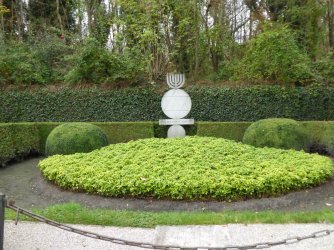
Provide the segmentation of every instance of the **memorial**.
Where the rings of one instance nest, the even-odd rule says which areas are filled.
[[[167,84],[171,89],[166,92],[162,98],[161,105],[162,110],[166,116],[171,119],[159,119],[159,125],[170,126],[168,130],[167,137],[170,138],[181,138],[186,136],[185,130],[182,125],[194,125],[194,119],[184,119],[191,111],[192,104],[190,96],[185,91],[181,89],[185,82],[185,74],[172,74],[168,73],[166,77]]]

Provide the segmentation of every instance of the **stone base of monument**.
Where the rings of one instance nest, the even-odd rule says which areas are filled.
[[[186,134],[185,129],[180,125],[193,125],[194,123],[194,119],[163,119],[159,120],[159,125],[164,125],[171,126],[168,130],[167,137],[170,138],[182,138],[186,136]]]
[[[194,123],[194,119],[160,119],[159,121],[159,125],[193,125]]]
[[[168,130],[167,135],[168,138],[184,138],[186,135],[185,129],[180,125],[175,125],[171,126]]]

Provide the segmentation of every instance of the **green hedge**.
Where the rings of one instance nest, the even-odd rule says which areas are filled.
[[[263,119],[253,123],[248,127],[244,134],[242,142],[256,147],[269,147],[285,149],[307,150],[308,137],[306,133],[305,128],[299,123],[296,120],[284,118],[271,118],[267,119]]]
[[[156,121],[165,117],[161,110],[160,103],[163,92],[150,89],[130,88],[132,89],[112,90],[87,89],[83,90],[64,89],[55,92],[45,91],[4,91],[0,92],[0,122],[38,122],[49,121],[60,122],[83,121],[97,122],[134,121]],[[255,121],[266,118],[277,117],[282,117],[300,120],[334,120],[334,88],[326,87],[290,88],[284,88],[276,86],[268,87],[236,88],[192,88],[186,89],[193,101],[192,111],[189,116],[198,121]]]
[[[12,160],[21,158],[26,156],[32,153],[39,151],[39,140],[38,131],[37,127],[33,124],[19,123],[21,124],[0,124],[0,166],[5,166],[8,162]]]
[[[39,151],[41,154],[45,154],[45,147],[46,141],[48,136],[54,128],[62,124],[63,123],[50,122],[48,123],[35,123],[36,127],[37,126],[39,134]]]
[[[107,136],[101,128],[95,125],[90,123],[77,122],[71,123],[65,123],[59,126],[52,130],[48,137],[46,142],[45,153],[48,156],[59,154],[61,155],[65,155],[77,153],[86,153],[109,145],[109,142]]]
[[[35,151],[41,154],[44,154],[46,138],[54,128],[63,123],[57,122],[42,122],[40,123],[4,123],[0,124],[0,165],[3,165],[10,160],[14,159],[18,156],[23,156]],[[94,124],[100,127],[107,135],[110,143],[117,143],[144,138],[159,137],[165,137],[167,132],[167,126],[159,126],[157,122],[95,122]],[[193,126],[186,126],[187,135],[192,135],[216,137],[220,137],[237,141],[241,141],[245,131],[251,123],[249,122],[198,122]],[[305,128],[308,138],[308,147],[317,146],[322,147],[329,152],[326,153],[334,154],[334,121],[305,121],[300,122]]]
[[[21,158],[28,155],[33,152],[41,154],[45,154],[45,144],[48,136],[53,129],[63,123],[57,122],[43,122],[39,123],[4,123],[0,124],[0,166],[4,166],[8,161]],[[106,134],[110,143],[114,143],[127,142],[131,140],[134,140],[154,137],[154,130],[152,122],[124,122],[126,123],[116,122],[112,123],[110,122],[106,123],[100,122],[93,123],[102,129]]]
[[[326,154],[328,154],[334,156],[334,121],[320,121],[322,122],[314,121],[309,121],[307,122],[301,122],[302,125],[305,129],[308,136],[308,151],[315,152],[320,152]]]
[[[117,143],[127,142],[131,140],[134,140],[154,137],[153,122],[96,122],[92,124],[94,124],[101,128],[106,134],[110,144]],[[57,122],[42,122],[40,123],[36,123],[39,132],[41,153],[45,153],[44,151],[45,147],[45,143],[48,136],[53,129],[63,123]]]
[[[133,140],[148,138],[154,137],[153,123],[151,122],[99,122],[95,123],[92,123],[100,127],[106,134],[110,143],[112,144],[116,143],[120,143],[127,142]]]
[[[252,123],[250,122],[199,122],[197,126],[197,134],[198,136],[219,137],[227,139],[229,139],[237,141],[242,141],[244,134],[246,130]]]
[[[104,91],[95,89],[83,90],[73,90],[67,89],[55,92],[41,91],[33,92],[21,91],[4,91],[0,92],[0,122],[76,122],[80,121],[85,122],[145,121],[156,120],[156,117],[163,117],[162,111],[160,115],[160,96],[151,90],[147,89],[129,89],[108,91]]]

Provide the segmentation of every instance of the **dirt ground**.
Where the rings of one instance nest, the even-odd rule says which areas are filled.
[[[296,192],[293,192],[279,197],[256,199],[252,199],[244,201],[230,202],[206,201],[179,201],[119,198],[111,198],[82,193],[78,193],[62,190],[53,184],[45,180],[36,166],[41,158],[33,158],[20,163],[13,164],[5,168],[0,168],[0,192],[5,193],[9,200],[15,200],[16,205],[29,209],[33,207],[41,208],[60,203],[75,202],[91,208],[102,208],[150,211],[170,211],[174,210],[193,211],[200,211],[207,210],[212,211],[235,210],[245,210],[256,211],[271,210],[290,211],[317,210],[325,208],[334,210],[334,178],[329,179],[326,183],[320,186]]]

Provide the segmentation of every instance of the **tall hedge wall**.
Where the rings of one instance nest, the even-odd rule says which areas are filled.
[[[160,102],[163,93],[150,89],[137,89],[112,90],[105,91],[96,89],[80,90],[66,89],[55,92],[41,91],[26,92],[0,91],[0,122],[34,122],[51,121],[56,122],[83,121],[108,122],[121,121],[155,121],[165,117],[161,111]],[[285,88],[274,86],[270,87],[236,88],[191,88],[186,90],[191,96],[193,104],[192,111],[189,117],[195,118],[196,121],[254,121],[265,118],[276,117],[284,117],[299,120],[334,120],[334,88],[325,87],[293,88]]]

